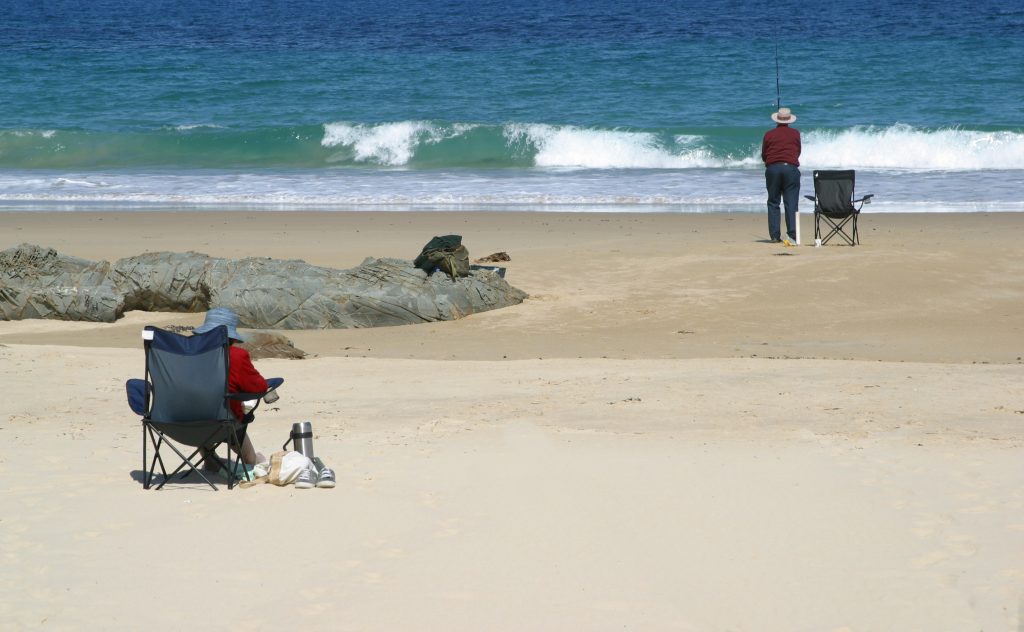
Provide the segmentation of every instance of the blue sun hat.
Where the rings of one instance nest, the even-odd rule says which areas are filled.
[[[193,330],[194,333],[199,334],[207,332],[212,330],[218,326],[223,325],[227,326],[227,333],[229,338],[243,342],[247,339],[237,331],[237,327],[240,321],[238,316],[233,310],[223,307],[216,307],[207,312],[205,318],[204,323]]]

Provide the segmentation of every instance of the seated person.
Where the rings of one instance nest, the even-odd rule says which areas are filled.
[[[194,333],[204,333],[225,324],[230,341],[229,359],[228,391],[234,393],[259,393],[267,390],[269,384],[253,365],[249,353],[234,343],[244,342],[244,338],[237,330],[239,316],[229,308],[217,307],[208,311],[203,324],[193,329]],[[250,465],[265,462],[267,458],[254,450],[247,424],[245,435],[242,442],[240,455],[243,462]],[[237,400],[229,400],[230,409],[236,418],[241,421],[251,422],[254,415],[245,413],[242,402]],[[216,471],[220,469],[221,465],[215,454],[204,449],[201,453],[204,460],[204,469]]]

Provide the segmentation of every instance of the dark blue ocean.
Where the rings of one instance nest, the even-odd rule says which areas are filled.
[[[778,101],[794,110],[804,139],[803,188],[810,193],[812,169],[856,168],[859,192],[876,194],[872,212],[1024,210],[1024,2],[1017,0],[762,2],[583,0],[327,1],[0,0],[0,210],[21,209],[508,209],[648,212],[763,211],[764,185],[758,147]]]

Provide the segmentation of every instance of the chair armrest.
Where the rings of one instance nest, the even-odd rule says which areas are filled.
[[[126,383],[126,394],[129,406],[133,412],[145,418],[148,413],[149,396],[151,388],[150,384],[144,379],[129,379]]]
[[[279,396],[276,393],[276,389],[284,382],[283,378],[276,377],[266,379],[268,387],[266,391],[255,393],[230,393],[226,395],[226,399],[233,400],[242,401],[248,413],[254,412],[258,407],[261,401],[271,404],[278,400]]]
[[[226,398],[230,400],[240,401],[244,401],[258,399],[264,396],[267,392],[250,393],[246,393],[239,392],[235,393],[227,393]]]
[[[225,396],[229,399],[242,401],[262,398],[283,384],[284,380],[283,378],[267,378],[266,381],[268,385],[267,390],[261,392],[247,393],[238,392],[236,393],[229,393]]]
[[[275,377],[277,378],[269,378],[266,380],[268,384],[268,390],[261,399],[266,403],[271,404],[277,401],[279,398],[275,390],[284,382],[283,378]]]
[[[860,205],[856,207],[855,211],[859,213],[861,210],[864,204],[869,204],[870,200],[873,196],[873,194],[867,194],[861,198],[853,201],[855,204],[860,202]]]

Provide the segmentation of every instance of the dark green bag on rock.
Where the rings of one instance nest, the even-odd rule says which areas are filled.
[[[423,270],[429,275],[438,269],[449,275],[452,279],[467,276],[470,268],[468,251],[461,243],[462,237],[458,235],[447,235],[433,237],[423,248],[420,254],[414,261],[414,266]]]

